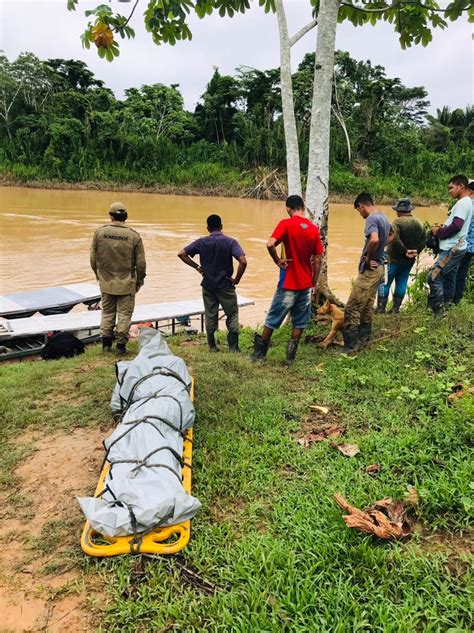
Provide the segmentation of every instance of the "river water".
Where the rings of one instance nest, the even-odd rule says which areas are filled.
[[[89,248],[94,228],[108,222],[108,207],[117,199],[125,204],[129,213],[129,224],[140,232],[145,246],[148,271],[144,286],[137,296],[137,303],[151,303],[200,297],[200,275],[177,259],[177,252],[196,238],[206,234],[205,221],[208,214],[217,213],[223,218],[224,232],[238,239],[247,254],[248,268],[238,289],[240,293],[253,298],[257,304],[241,310],[240,322],[249,326],[262,322],[277,283],[278,271],[267,253],[266,242],[279,219],[287,217],[284,203],[234,198],[176,196],[152,194],[91,191],[47,190],[11,187],[2,187],[0,191],[1,266],[0,277],[0,294],[56,285],[95,281],[89,266]],[[331,204],[329,226],[329,285],[342,300],[350,293],[351,279],[355,277],[363,239],[363,220],[350,204]],[[421,220],[442,221],[446,216],[446,207],[424,207],[414,211]],[[396,214],[388,207],[379,207],[392,219]]]

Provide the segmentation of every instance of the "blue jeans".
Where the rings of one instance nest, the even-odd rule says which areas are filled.
[[[461,262],[464,257],[466,250],[461,251],[452,256],[444,268],[441,268],[439,274],[433,279],[433,272],[439,267],[439,263],[443,261],[452,251],[440,251],[436,261],[428,276],[429,293],[428,302],[430,306],[435,314],[439,312],[445,304],[452,303],[455,292],[455,285],[457,273]]]
[[[407,290],[409,275],[414,263],[414,259],[413,261],[396,263],[398,262],[389,263],[388,268],[388,279],[386,284],[381,283],[378,289],[378,295],[385,298],[389,298],[390,287],[395,279],[395,288],[393,296],[398,298],[403,299]]]
[[[277,288],[273,298],[271,306],[266,318],[265,325],[272,330],[278,329],[289,312],[291,313],[293,328],[304,329],[308,324],[311,318],[311,289],[299,290],[289,290]]]
[[[455,291],[453,301],[455,303],[459,303],[463,295],[465,290],[466,282],[470,267],[473,256],[474,258],[474,253],[470,252],[465,252],[464,256],[461,261],[457,272],[455,284]]]

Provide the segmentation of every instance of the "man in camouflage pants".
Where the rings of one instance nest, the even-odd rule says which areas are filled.
[[[102,298],[102,310],[101,329],[103,350],[107,352],[111,350],[114,334],[114,327],[117,344],[116,349],[118,354],[125,354],[129,330],[135,304],[135,294],[143,284],[146,273],[146,265],[144,249],[141,237],[135,230],[125,225],[128,215],[124,205],[120,201],[111,205],[109,213],[111,219],[110,223],[99,228],[95,232],[92,243],[90,257],[91,266],[99,282]]]
[[[385,244],[393,238],[393,234],[390,223],[386,216],[375,208],[373,200],[369,193],[363,192],[355,200],[354,207],[365,220],[365,242],[359,265],[359,273],[352,290],[344,311],[344,323],[343,330],[344,346],[341,352],[349,354],[356,351],[361,346],[367,345],[370,340],[372,329],[373,306],[378,286],[381,282],[384,274],[383,265]]]

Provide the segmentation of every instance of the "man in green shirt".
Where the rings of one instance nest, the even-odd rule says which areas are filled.
[[[392,312],[398,313],[407,289],[409,275],[417,256],[424,249],[426,242],[426,232],[422,222],[412,215],[414,208],[409,198],[399,199],[393,208],[397,213],[397,217],[392,224],[392,228],[395,234],[394,238],[388,245],[386,251],[388,258],[388,278],[386,283],[379,284],[376,313],[384,313],[387,305],[391,285],[395,280],[395,288],[393,294],[393,307]]]

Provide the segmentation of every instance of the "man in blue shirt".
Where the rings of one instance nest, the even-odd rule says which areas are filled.
[[[452,303],[454,298],[456,278],[459,266],[466,253],[467,246],[466,239],[470,226],[472,214],[472,206],[468,178],[464,175],[456,175],[449,181],[448,188],[450,196],[457,200],[452,208],[444,225],[435,224],[432,228],[432,233],[438,237],[440,248],[438,256],[428,276],[428,284],[430,289],[428,303],[435,315],[439,315],[442,309]]]
[[[461,299],[465,290],[466,282],[474,252],[474,218],[473,220],[474,212],[474,180],[471,180],[469,184],[470,195],[472,207],[472,214],[469,229],[466,237],[467,247],[465,254],[460,263],[456,277],[455,288],[455,292],[453,302],[457,304]]]
[[[214,214],[207,217],[207,229],[210,235],[196,240],[180,251],[178,255],[182,261],[199,272],[202,276],[201,286],[205,312],[205,320],[208,344],[211,352],[218,352],[215,337],[215,332],[218,328],[218,319],[219,305],[225,311],[229,350],[233,352],[239,352],[239,323],[237,295],[235,288],[244,274],[247,264],[245,254],[237,240],[223,234],[223,229],[221,217]],[[239,262],[237,273],[233,277],[233,258]],[[200,266],[192,260],[196,255],[200,255]]]

